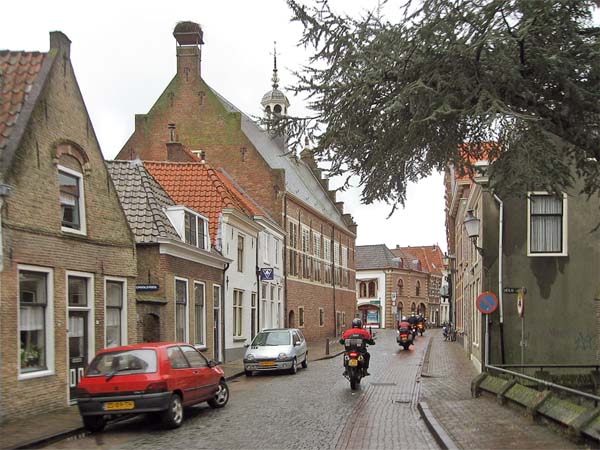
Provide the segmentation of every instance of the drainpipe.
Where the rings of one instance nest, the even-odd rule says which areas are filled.
[[[336,297],[336,290],[335,286],[336,278],[335,273],[336,275],[335,257],[334,253],[335,245],[334,246],[335,240],[335,227],[333,223],[331,225],[331,241],[330,246],[331,246],[330,250],[330,254],[333,255],[332,260],[332,274],[331,280],[332,278],[333,296],[333,310],[334,328],[334,332],[337,339],[337,320]]]
[[[288,243],[288,234],[287,232],[284,233],[283,250],[283,261],[284,287],[284,293],[283,304],[284,316],[283,320],[284,326],[289,327],[288,308],[288,302],[287,298],[288,290],[288,269],[287,265]],[[283,227],[284,231],[287,230],[287,197],[284,193],[284,214]]]
[[[498,257],[498,289],[499,311],[499,326],[500,334],[501,356],[501,363],[505,364],[504,334],[503,326],[504,322],[503,311],[503,202],[494,192],[493,196],[499,205],[499,231],[498,248],[499,252]],[[486,366],[489,362],[489,358],[486,352]]]

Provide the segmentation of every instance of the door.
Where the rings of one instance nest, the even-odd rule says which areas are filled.
[[[69,340],[68,338],[69,346],[68,352],[69,354],[69,389],[70,399],[73,400],[76,398],[76,388],[79,381],[82,378],[88,358],[88,322],[88,311],[69,311]]]
[[[221,356],[222,343],[221,322],[221,313],[220,309],[221,297],[221,286],[215,285],[213,287],[213,354],[213,358],[217,361],[222,361]]]
[[[215,392],[219,381],[218,375],[209,368],[207,360],[194,348],[190,346],[182,346],[180,347],[191,367],[193,379],[194,398],[199,401],[212,397],[213,392]]]
[[[167,349],[167,354],[171,369],[170,374],[173,390],[177,389],[184,393],[182,402],[187,405],[194,404],[197,400],[198,392],[196,388],[195,374],[194,374],[189,362],[184,355],[180,347],[176,346],[172,346]]]

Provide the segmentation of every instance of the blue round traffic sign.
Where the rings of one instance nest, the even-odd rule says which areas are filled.
[[[479,294],[476,300],[476,306],[479,311],[483,314],[489,314],[493,312],[497,309],[498,305],[498,301],[496,296],[492,292],[486,291]]]

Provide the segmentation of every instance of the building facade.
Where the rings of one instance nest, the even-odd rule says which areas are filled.
[[[451,251],[452,300],[459,340],[477,368],[481,368],[487,359],[492,363],[521,364],[551,363],[562,364],[587,364],[597,361],[600,335],[598,272],[600,265],[600,232],[593,230],[598,221],[599,200],[578,193],[576,185],[572,191],[556,194],[535,190],[508,198],[500,198],[489,186],[485,171],[488,161],[480,161],[476,164],[482,170],[472,178],[460,177],[451,167],[446,173],[448,247]],[[477,296],[483,292],[490,292],[497,298],[499,306],[492,314],[482,315],[477,308]],[[523,314],[517,310],[517,290],[526,288]],[[486,319],[489,319],[490,346],[488,356],[484,352]],[[470,237],[465,222],[476,223],[475,232]],[[575,329],[565,324],[576,324]]]
[[[328,181],[322,178],[309,149],[299,155],[241,111],[205,83],[201,76],[201,48],[204,33],[196,23],[182,22],[175,27],[177,67],[176,75],[147,114],[135,116],[135,130],[118,155],[118,159],[136,159],[155,161],[171,161],[186,157],[184,153],[170,152],[167,143],[176,140],[189,150],[187,159],[202,154],[217,168],[221,168],[285,231],[283,268],[283,324],[302,328],[307,340],[338,334],[349,324],[348,319],[354,316],[356,305],[354,275],[354,246],[356,227],[350,215],[343,212],[343,203],[335,201],[335,192],[328,191]],[[287,111],[289,103],[274,81],[274,87],[262,99],[265,114]],[[176,124],[174,139],[168,134],[169,124]]]
[[[3,88],[0,92],[0,138],[2,199],[1,203],[2,263],[0,299],[1,368],[0,421],[56,409],[73,403],[76,396],[76,385],[97,349],[136,342],[135,288],[137,272],[135,242],[108,172],[76,80],[70,58],[70,41],[62,32],[51,32],[49,53],[0,51],[0,70]]]

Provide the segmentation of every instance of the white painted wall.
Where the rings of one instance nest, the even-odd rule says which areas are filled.
[[[356,278],[357,286],[360,281],[363,280],[377,279],[377,287],[376,298],[360,298],[360,293],[357,289],[357,306],[369,303],[373,300],[379,300],[381,308],[380,310],[382,327],[384,327],[386,322],[386,307],[390,299],[386,299],[385,292],[385,273],[381,270],[362,270],[356,272]]]

